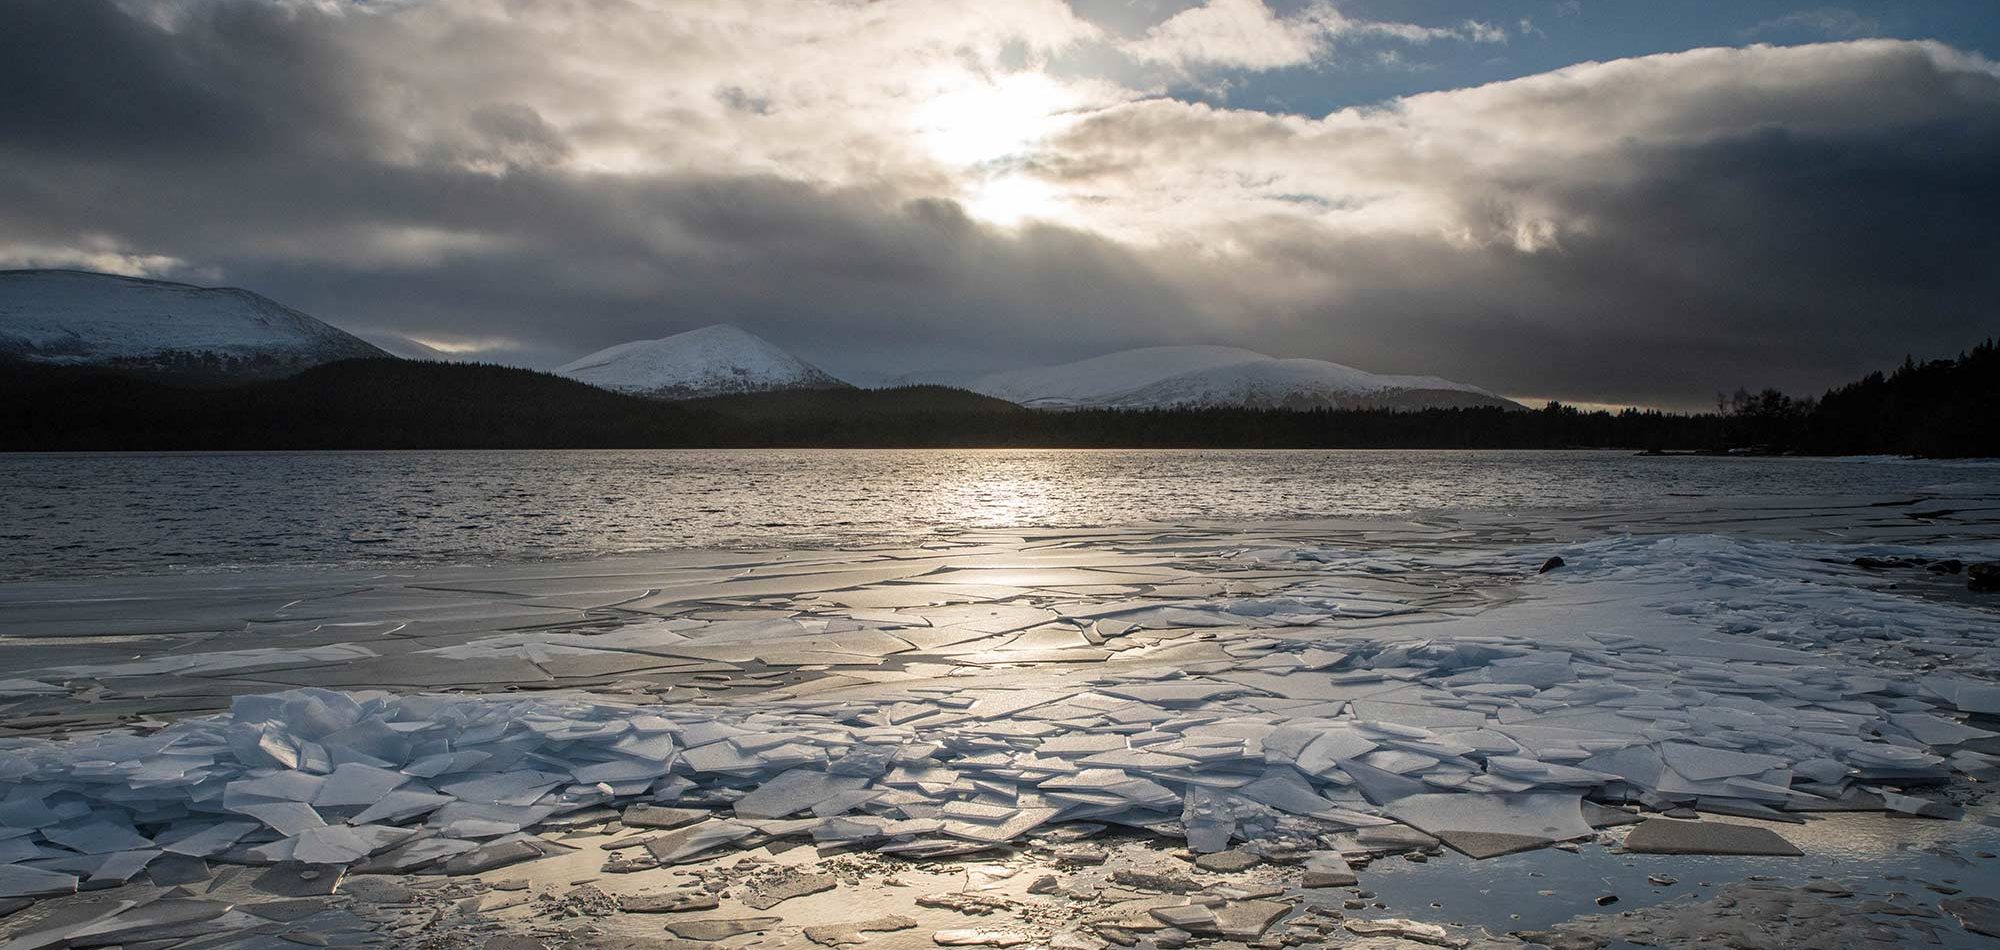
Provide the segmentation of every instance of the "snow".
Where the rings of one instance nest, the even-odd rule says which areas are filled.
[[[975,380],[967,386],[973,391],[1030,406],[1097,406],[1118,395],[1185,373],[1269,360],[1265,355],[1250,350],[1220,346],[1171,346],[1127,350],[1066,364],[996,373]]]
[[[968,389],[1034,407],[1088,407],[1155,408],[1179,406],[1277,408],[1413,408],[1469,406],[1519,407],[1478,387],[1430,376],[1378,375],[1343,365],[1315,359],[1279,359],[1245,349],[1216,346],[1182,346],[1127,350],[1063,365],[992,374],[971,382]]]
[[[62,364],[181,365],[191,362],[249,369],[295,370],[340,359],[387,356],[384,351],[356,337],[257,294],[235,288],[206,288],[168,282],[72,271],[26,270],[0,272],[0,351],[35,361]]]
[[[558,368],[555,372],[603,388],[663,398],[689,398],[734,393],[789,389],[842,388],[847,384],[761,338],[731,325],[715,325],[659,339],[627,342],[598,351]]]

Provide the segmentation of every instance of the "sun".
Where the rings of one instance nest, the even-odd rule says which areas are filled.
[[[1034,144],[1061,129],[1069,120],[1068,111],[1077,105],[1074,95],[1061,84],[1039,72],[1027,71],[990,79],[962,74],[936,83],[938,90],[917,108],[912,119],[919,139],[936,159],[954,166],[974,166],[1004,160],[1029,150]]]
[[[1043,180],[1032,176],[1010,172],[987,178],[976,183],[960,202],[969,215],[995,224],[1013,226],[1031,220],[1053,221],[1065,218],[1067,209],[1059,189]]]
[[[916,137],[931,157],[952,171],[959,184],[959,201],[971,216],[1001,226],[1014,226],[1030,220],[1057,220],[1068,216],[1061,188],[1023,169],[1025,159],[1042,142],[1071,123],[1080,102],[1071,89],[1039,72],[1027,71],[994,78],[957,74],[935,82],[936,93],[923,101],[912,116]]]

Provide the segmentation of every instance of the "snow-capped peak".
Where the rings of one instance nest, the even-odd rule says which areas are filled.
[[[1135,348],[1063,365],[993,374],[972,382],[970,389],[1030,406],[1152,408],[1179,406],[1237,406],[1257,408],[1385,408],[1408,409],[1465,406],[1518,406],[1478,387],[1430,376],[1378,375],[1336,363],[1311,359],[1279,359],[1245,349],[1217,346]]]
[[[840,388],[847,384],[752,333],[728,324],[718,324],[654,340],[632,341],[603,349],[558,368],[555,372],[603,388],[663,398],[689,398],[732,393],[805,388]]]

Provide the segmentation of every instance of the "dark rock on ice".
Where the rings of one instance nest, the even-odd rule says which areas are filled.
[[[1969,588],[1976,591],[1991,591],[2000,590],[2000,561],[1989,561],[1970,564],[1965,569]]]

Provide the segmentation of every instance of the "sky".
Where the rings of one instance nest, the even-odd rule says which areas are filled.
[[[727,321],[861,382],[934,371],[964,374],[1073,360],[1140,345],[1225,344],[1385,372],[1440,375],[1525,399],[1700,409],[1738,386],[1809,394],[1903,359],[1952,355],[2000,329],[2000,11],[1988,0],[1859,3],[1561,0],[1071,0],[10,0],[0,7],[0,267],[69,267],[251,289],[361,334],[401,334],[462,357],[548,368],[602,347]]]

